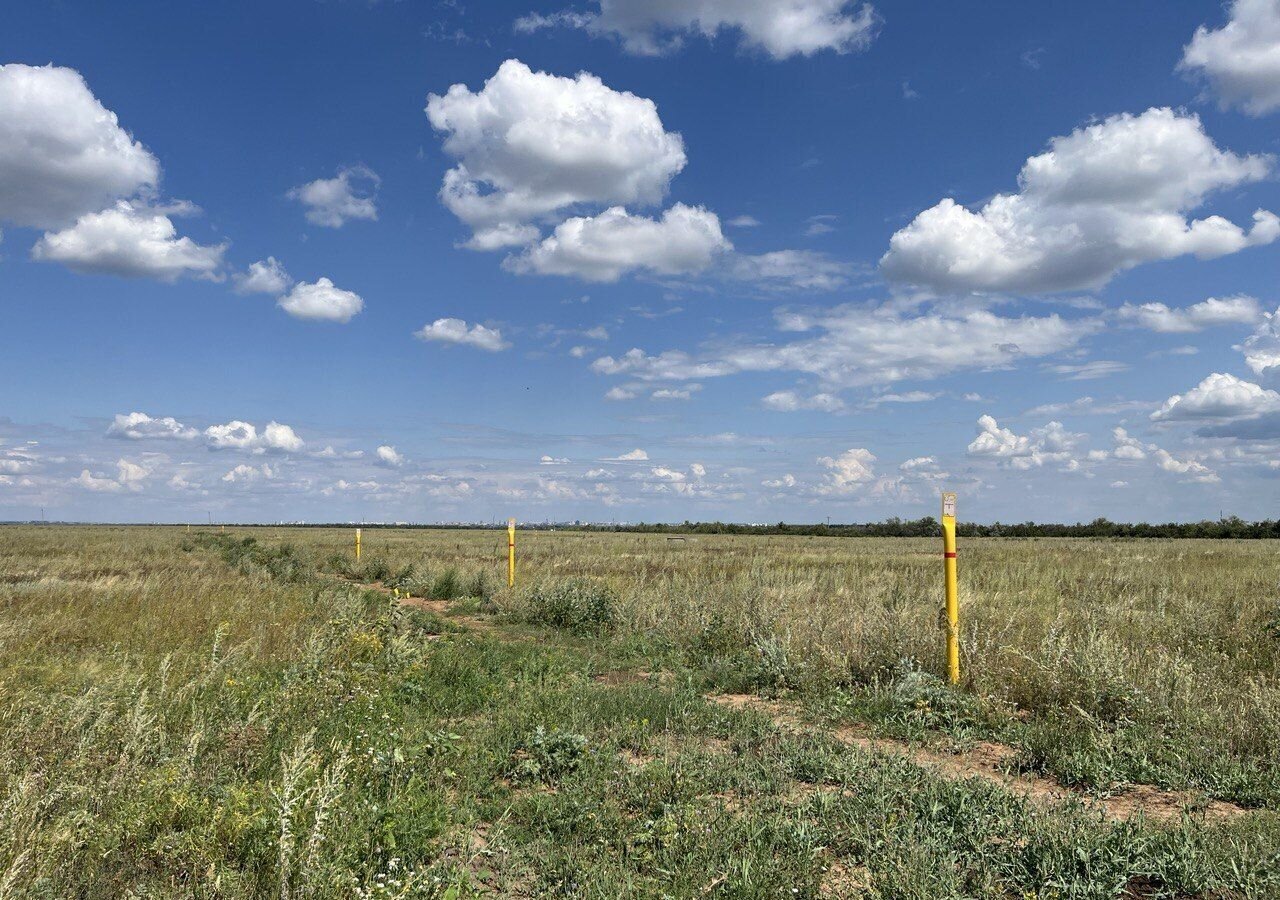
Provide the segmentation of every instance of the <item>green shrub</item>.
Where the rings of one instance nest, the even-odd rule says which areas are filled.
[[[574,771],[579,767],[586,753],[587,739],[582,735],[557,729],[549,731],[539,724],[532,735],[519,744],[513,751],[511,764],[506,773],[512,780],[552,782]]]
[[[417,579],[417,573],[416,566],[410,563],[391,576],[385,583],[388,587],[407,589],[411,588]]]
[[[433,599],[444,600],[453,600],[462,595],[462,586],[456,570],[452,567],[445,570],[435,578],[431,588],[430,595]]]
[[[493,592],[486,573],[482,570],[475,573],[468,583],[466,590],[466,596],[476,598],[488,602],[492,597]]]
[[[585,579],[575,578],[551,588],[538,588],[529,596],[527,618],[530,622],[568,630],[579,633],[598,634],[611,631],[616,622],[616,599],[608,588]]]
[[[392,575],[390,566],[384,558],[374,557],[365,563],[361,571],[360,580],[368,583],[377,582],[383,582]]]

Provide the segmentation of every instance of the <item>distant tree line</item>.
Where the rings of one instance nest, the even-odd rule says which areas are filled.
[[[957,535],[964,537],[1058,537],[1232,539],[1280,539],[1280,519],[1251,522],[1232,516],[1215,520],[1157,523],[1117,523],[1101,517],[1086,523],[957,523]],[[714,522],[595,524],[540,522],[520,522],[520,530],[635,533],[682,535],[724,534],[733,535],[787,535],[845,537],[935,537],[941,534],[940,522],[933,517],[906,519],[893,517],[881,522],[841,524],[795,524],[780,522],[773,524],[750,524]],[[505,530],[506,524],[457,523],[441,524],[416,524],[364,523],[360,527],[367,529]],[[228,523],[228,527],[352,528],[354,523],[346,522],[274,525],[261,523]],[[59,525],[84,524],[71,522],[11,521],[0,524],[17,525]],[[201,530],[220,527],[216,525],[197,525]]]
[[[1280,539],[1280,519],[1249,522],[1234,516],[1222,519],[1180,523],[1117,523],[1101,517],[1087,523],[957,523],[957,533],[961,536],[1146,538]],[[601,531],[675,534],[802,535],[842,537],[925,537],[940,536],[940,522],[933,517],[906,520],[894,517],[881,522],[854,524],[794,524],[752,525],[716,522],[705,523],[653,524],[558,526],[561,530]]]

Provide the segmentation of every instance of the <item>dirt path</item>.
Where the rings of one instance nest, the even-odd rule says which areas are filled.
[[[1143,816],[1149,821],[1164,824],[1177,823],[1184,812],[1205,822],[1222,822],[1247,813],[1246,809],[1225,801],[1206,800],[1192,791],[1168,791],[1149,785],[1133,785],[1123,793],[1107,797],[1097,797],[1065,786],[1051,778],[1030,773],[1012,774],[1009,770],[1017,753],[1015,747],[993,742],[979,742],[963,753],[948,754],[893,739],[872,737],[856,726],[840,726],[827,731],[838,741],[867,752],[904,757],[914,764],[948,779],[961,780],[976,778],[989,782],[1033,802],[1049,805],[1077,800],[1098,811],[1108,820],[1123,821]],[[751,695],[728,694],[707,696],[708,701],[734,709],[752,709],[767,715],[779,729],[794,732],[813,729],[802,718],[796,706]]]
[[[489,632],[496,630],[497,625],[491,620],[474,616],[450,613],[452,601],[410,596],[409,592],[388,587],[380,581],[369,583],[335,575],[334,579],[355,587],[398,598],[400,605],[438,615],[453,624],[472,629]]]
[[[1132,785],[1122,793],[1102,798],[1065,786],[1050,777],[1029,773],[1010,773],[1017,750],[1009,745],[987,741],[978,742],[962,753],[949,754],[895,739],[869,736],[863,728],[848,725],[826,730],[839,742],[866,752],[904,757],[914,764],[950,780],[981,779],[1035,803],[1049,805],[1078,801],[1114,821],[1125,821],[1142,816],[1152,823],[1175,824],[1185,813],[1204,822],[1222,822],[1245,814],[1249,811],[1231,802],[1205,799],[1193,791],[1171,791],[1144,784]],[[398,597],[401,605],[437,615],[456,625],[492,634],[500,628],[493,621],[475,616],[450,614],[451,601],[410,596],[378,582],[366,583],[334,575],[336,579],[358,588]],[[707,701],[733,709],[751,709],[763,713],[779,728],[793,733],[812,729],[795,705],[746,694],[708,695]],[[648,681],[653,673],[616,671],[597,675],[594,680],[601,685],[617,686]]]

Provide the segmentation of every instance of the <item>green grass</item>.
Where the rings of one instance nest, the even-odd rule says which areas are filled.
[[[965,683],[959,692],[941,684],[937,548],[929,541],[713,537],[674,545],[650,535],[522,534],[519,586],[505,590],[505,534],[366,531],[364,570],[350,560],[347,532],[258,529],[190,537],[181,529],[2,528],[0,539],[0,897],[439,897],[556,895],[582,897],[1280,897],[1280,718],[1275,556],[1267,543],[970,540],[962,547]],[[915,741],[955,744],[993,736],[1020,748],[1020,764],[1100,792],[1137,782],[1192,789],[1259,808],[1224,825],[1109,823],[1083,805],[1035,806],[985,782],[946,780],[899,757],[850,749],[821,728],[782,730],[759,714],[706,703],[706,690],[742,690],[787,696],[817,722],[852,722]],[[410,611],[327,572],[383,582],[455,602],[448,615]]]

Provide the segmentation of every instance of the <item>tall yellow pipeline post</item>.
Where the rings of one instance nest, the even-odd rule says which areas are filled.
[[[508,523],[508,584],[509,588],[513,587],[515,582],[515,530],[516,520],[513,518],[509,518]]]
[[[359,562],[361,555],[361,529],[357,528],[355,532],[355,558],[356,562]]]
[[[943,531],[947,644],[948,679],[951,684],[958,684],[960,679],[959,652],[959,613],[956,542],[956,493],[945,491],[942,495],[942,527]]]

